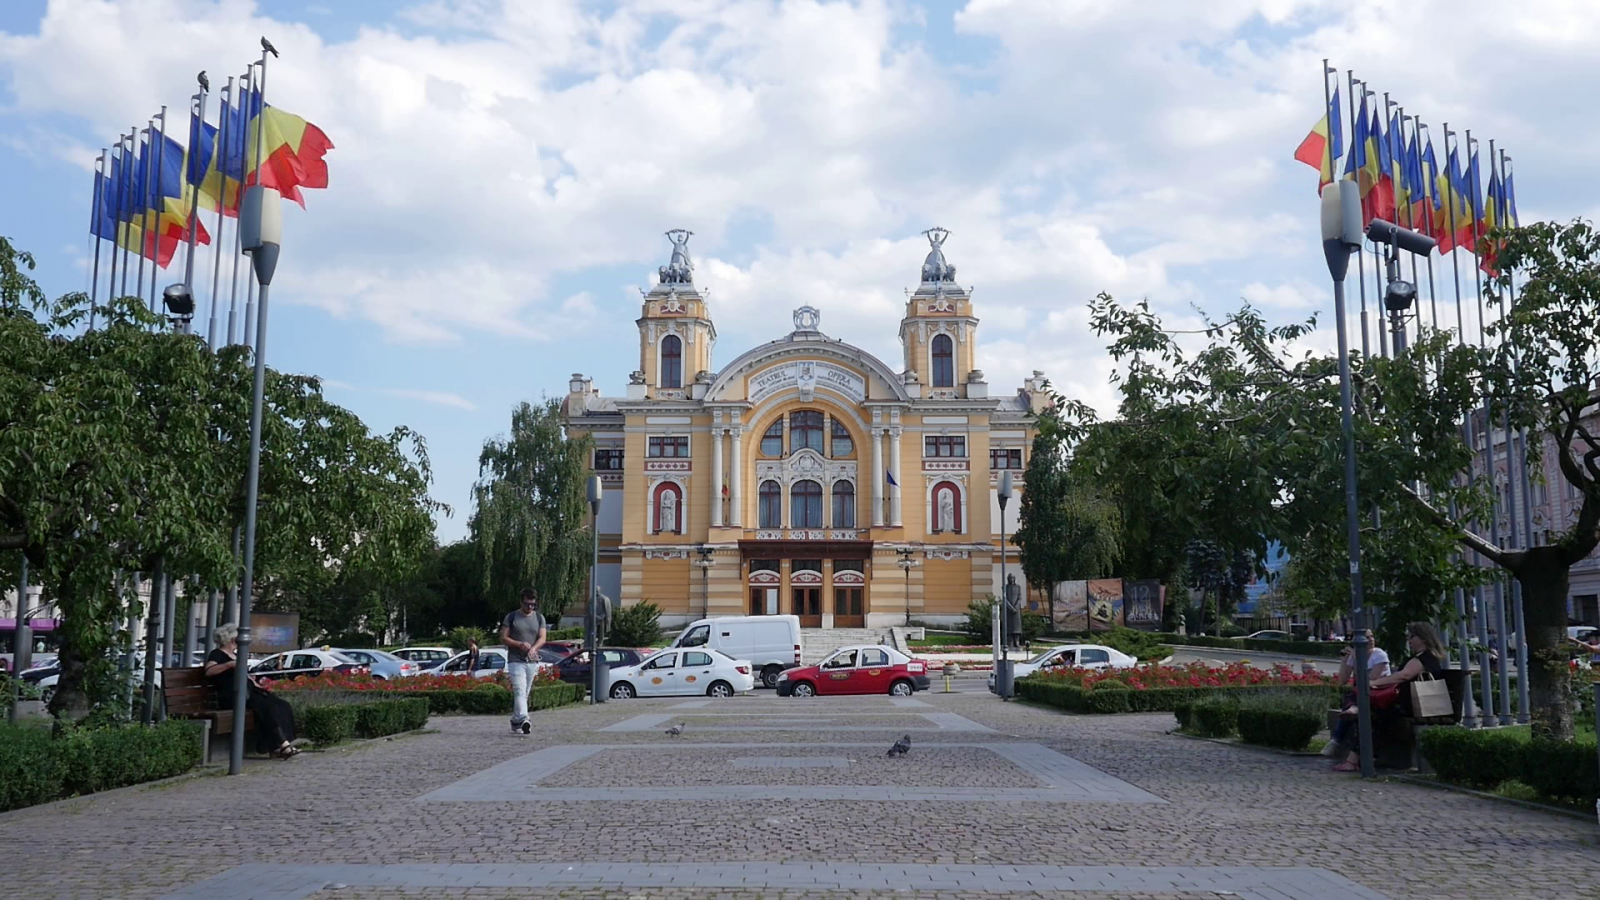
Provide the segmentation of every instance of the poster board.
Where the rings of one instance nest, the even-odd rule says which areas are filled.
[[[298,632],[299,614],[295,613],[283,614],[261,613],[252,613],[250,622],[251,630],[250,653],[255,654],[269,654],[291,650],[300,649]]]

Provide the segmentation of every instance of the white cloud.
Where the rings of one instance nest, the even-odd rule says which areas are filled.
[[[476,404],[452,392],[434,390],[418,389],[374,387],[364,387],[337,380],[328,379],[321,382],[324,387],[347,392],[376,394],[412,400],[437,406],[457,408],[468,411],[474,411],[478,408]]]

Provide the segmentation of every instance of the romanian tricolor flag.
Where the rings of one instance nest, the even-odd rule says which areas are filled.
[[[181,179],[185,156],[182,146],[163,136],[157,160],[148,145],[142,145],[139,155],[112,157],[109,175],[96,174],[99,203],[91,224],[91,233],[102,239],[114,241],[118,246],[153,260],[163,269],[169,265],[178,246],[186,240],[189,226],[188,210],[191,197]],[[196,239],[201,243],[210,243],[209,232],[197,222]]]
[[[1455,149],[1451,149],[1448,156],[1446,169],[1435,174],[1436,202],[1435,234],[1441,254],[1449,254],[1460,244],[1462,235],[1466,234],[1470,245],[1471,211],[1463,189],[1464,179],[1460,171],[1459,158]]]
[[[1314,126],[1295,151],[1294,158],[1320,171],[1319,189],[1332,182],[1334,175],[1333,160],[1343,142],[1339,92],[1336,87],[1326,113]]]
[[[1501,242],[1495,234],[1496,230],[1507,227],[1506,207],[1502,185],[1497,167],[1491,166],[1491,176],[1487,186],[1483,217],[1480,223],[1479,265],[1481,269],[1492,277],[1498,275],[1498,269],[1495,264]]]
[[[205,165],[190,173],[191,184],[199,184],[205,208],[214,210],[220,204],[226,215],[237,216],[241,188],[260,180],[264,186],[276,188],[284,197],[305,205],[301,189],[319,189],[328,187],[328,170],[323,157],[334,145],[320,128],[293,114],[269,105],[261,106],[259,92],[251,92],[241,104],[222,103],[219,118],[221,128],[201,122],[194,129],[197,161],[203,157]]]

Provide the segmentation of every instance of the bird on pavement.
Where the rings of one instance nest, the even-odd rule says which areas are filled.
[[[201,70],[197,76],[197,80],[203,91],[209,91],[210,87],[208,76],[205,70]]]
[[[675,737],[681,735],[687,723],[680,723],[665,730],[665,734]]]
[[[261,45],[264,51],[269,52],[276,58],[279,57],[279,53],[267,38],[264,35],[261,39]]]
[[[887,752],[885,756],[903,756],[909,751],[911,744],[911,739],[908,733],[896,741]]]

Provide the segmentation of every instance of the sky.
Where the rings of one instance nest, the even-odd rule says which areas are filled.
[[[452,0],[6,0],[0,4],[0,232],[39,257],[38,278],[51,295],[89,288],[93,249],[86,230],[95,155],[166,104],[180,122],[201,68],[216,89],[258,57],[263,34],[282,52],[268,70],[267,101],[317,124],[332,138],[329,187],[288,208],[270,319],[269,365],[323,377],[327,394],[380,431],[406,424],[426,436],[435,472],[434,497],[455,509],[438,523],[442,542],[464,537],[481,443],[504,432],[515,403],[562,396],[573,372],[617,396],[636,367],[639,295],[671,252],[663,231],[684,227],[719,335],[715,365],[792,330],[791,311],[807,303],[822,311],[821,329],[903,368],[896,327],[926,251],[925,228],[949,228],[945,254],[975,298],[979,364],[997,395],[1041,369],[1056,389],[1110,413],[1116,401],[1103,341],[1087,328],[1087,303],[1099,292],[1140,301],[1181,325],[1252,303],[1276,323],[1322,316],[1312,347],[1332,348],[1331,294],[1319,243],[1315,172],[1291,156],[1322,110],[1321,59],[1366,80],[1443,135],[1443,122],[1512,154],[1522,220],[1597,218],[1600,190],[1591,172],[1600,126],[1588,100],[1600,78],[1600,6],[1590,0],[1367,0],[1357,3],[1310,0],[971,0],[959,2],[706,0],[615,2]],[[201,320],[210,308],[209,279],[198,279]],[[1440,292],[1448,294],[1449,265],[1436,264]]]

